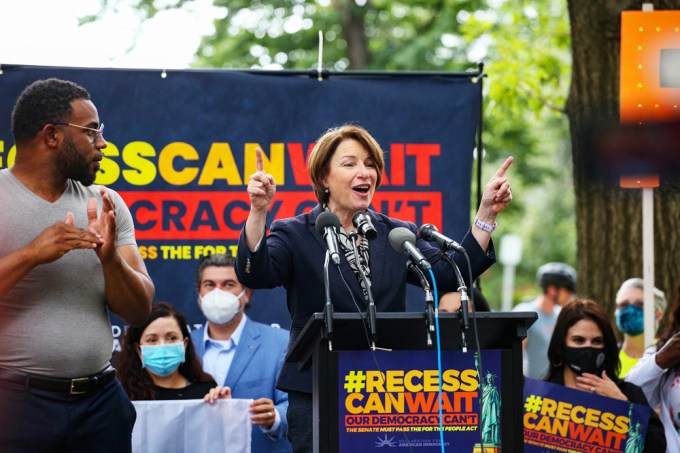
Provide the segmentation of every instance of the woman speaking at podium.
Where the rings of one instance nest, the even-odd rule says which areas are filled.
[[[328,130],[318,139],[309,159],[308,169],[318,205],[308,213],[272,222],[269,235],[265,236],[267,212],[276,192],[276,183],[270,174],[265,174],[261,150],[257,150],[257,171],[250,178],[247,190],[251,205],[249,215],[239,241],[236,271],[240,283],[254,289],[285,286],[287,303],[292,319],[289,348],[312,314],[323,311],[325,300],[323,267],[327,248],[325,239],[317,229],[317,219],[325,210],[333,213],[339,221],[337,232],[338,251],[336,257],[339,272],[329,272],[330,299],[336,312],[364,312],[369,290],[378,312],[405,312],[406,301],[405,283],[421,284],[418,276],[408,271],[406,254],[390,245],[388,234],[395,228],[407,228],[415,235],[417,230],[414,224],[388,217],[369,209],[374,193],[380,187],[384,164],[383,153],[378,143],[363,127],[347,124]],[[474,279],[496,261],[491,238],[497,216],[513,198],[505,173],[512,161],[511,156],[501,166],[486,186],[474,224],[461,243],[470,259]],[[312,375],[310,370],[300,372],[295,364],[285,363],[277,382],[277,387],[289,393],[289,436],[295,452],[312,452]],[[457,290],[456,279],[450,265],[440,258],[439,248],[420,238],[414,243],[432,267],[440,292]],[[467,264],[459,254],[449,253],[467,278]],[[351,240],[355,240],[359,261],[355,260]],[[351,234],[357,229],[356,222],[362,235]],[[355,217],[358,213],[363,213],[358,222]]]

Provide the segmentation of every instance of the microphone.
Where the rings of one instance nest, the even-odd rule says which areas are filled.
[[[340,263],[340,257],[338,252],[337,237],[337,233],[341,226],[339,219],[336,215],[329,211],[324,211],[317,216],[316,223],[317,231],[324,237],[332,260],[337,267]]]
[[[437,242],[440,248],[444,250],[453,250],[461,253],[465,253],[465,249],[460,244],[439,232],[435,226],[431,224],[423,224],[418,231],[418,233],[421,238],[430,242]]]
[[[365,211],[359,211],[353,216],[352,221],[359,234],[365,238],[370,241],[376,239],[377,235],[377,231],[373,225],[369,214]]]
[[[398,251],[405,251],[413,261],[420,267],[426,271],[432,268],[430,264],[418,249],[415,244],[416,237],[412,231],[404,227],[398,227],[391,230],[388,236],[389,241],[393,248]]]

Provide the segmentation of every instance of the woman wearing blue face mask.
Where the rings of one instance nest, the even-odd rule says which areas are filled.
[[[617,377],[620,366],[615,335],[607,314],[600,305],[589,299],[576,298],[563,307],[557,319],[555,328],[548,348],[549,370],[545,381],[607,397],[650,406],[641,388],[631,383],[621,380]],[[662,423],[656,413],[651,408],[643,453],[657,453],[666,451],[666,440]]]
[[[644,341],[644,317],[643,313],[644,293],[644,281],[640,278],[632,278],[623,282],[616,295],[616,308],[615,315],[617,327],[623,335],[619,356],[621,363],[621,370],[619,376],[623,379],[642,356],[645,348]],[[664,292],[658,289],[653,288],[656,326],[662,317],[667,305]]]
[[[212,377],[204,372],[195,352],[187,326],[186,319],[171,305],[164,303],[153,304],[151,315],[142,326],[130,326],[124,336],[117,369],[119,379],[131,400],[152,400],[203,399],[210,403],[217,398],[231,397],[229,387],[218,387]]]

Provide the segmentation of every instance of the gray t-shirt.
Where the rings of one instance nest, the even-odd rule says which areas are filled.
[[[552,314],[545,313],[537,308],[535,301],[517,304],[512,311],[535,312],[538,314],[537,320],[529,329],[527,335],[528,341],[523,352],[523,368],[525,376],[536,379],[540,379],[544,377],[549,367],[549,363],[547,355],[548,348],[556,323],[561,307],[556,305]]]
[[[54,262],[36,266],[0,300],[0,367],[22,370],[28,373],[57,377],[78,377],[95,373],[108,366],[112,351],[113,338],[106,306],[104,280],[101,263],[94,250],[83,249],[70,251]],[[100,213],[102,201],[99,186],[86,187],[70,179],[62,196],[52,204],[33,193],[13,176],[9,169],[0,170],[0,258],[34,240],[44,229],[65,218],[69,211],[73,213],[75,226],[87,229],[87,203],[89,198],[96,197]],[[135,244],[133,220],[128,209],[120,196],[112,190],[106,189],[115,206],[117,231],[117,246]]]

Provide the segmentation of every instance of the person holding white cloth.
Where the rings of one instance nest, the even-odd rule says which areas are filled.
[[[235,259],[231,255],[211,254],[201,258],[196,274],[196,287],[199,305],[208,322],[200,329],[194,330],[191,334],[198,356],[202,360],[203,370],[211,375],[219,385],[230,387],[233,398],[252,399],[249,410],[252,427],[252,453],[289,453],[292,447],[287,438],[288,425],[287,420],[288,394],[275,388],[276,379],[283,365],[287,345],[288,331],[253,321],[244,313],[253,291],[239,282],[234,271]]]

